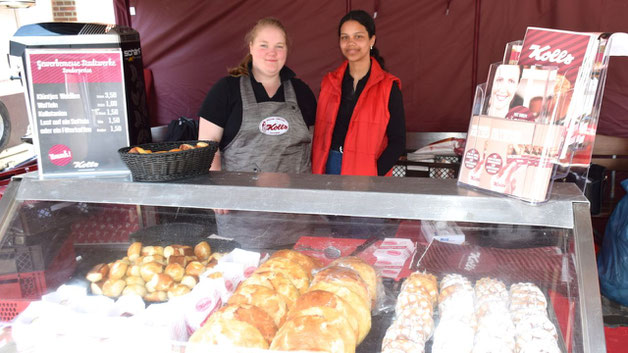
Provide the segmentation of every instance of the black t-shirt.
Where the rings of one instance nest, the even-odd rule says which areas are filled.
[[[236,135],[240,128],[242,121],[243,107],[240,89],[239,77],[228,76],[221,79],[213,85],[202,104],[198,115],[224,129],[223,136],[220,142],[221,149],[228,145]],[[296,77],[295,73],[285,65],[280,72],[281,85],[273,97],[269,97],[262,84],[256,81],[250,69],[249,74],[255,96],[258,103],[271,101],[276,102],[285,102],[283,82],[290,80],[294,89],[297,101],[305,123],[308,127],[314,125],[316,114],[316,98],[307,84]]]
[[[406,129],[405,128],[405,115],[402,95],[397,83],[395,82],[392,86],[389,99],[388,109],[390,113],[390,117],[386,132],[388,140],[388,144],[386,148],[382,153],[377,161],[378,171],[378,175],[383,176],[393,167],[405,150]],[[353,86],[353,78],[350,74],[348,66],[343,77],[342,85],[341,102],[332,136],[331,149],[338,150],[344,143],[352,115],[356,104],[370,76],[370,70],[363,78],[359,80],[354,91]]]

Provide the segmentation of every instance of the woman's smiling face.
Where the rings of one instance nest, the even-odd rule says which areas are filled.
[[[288,49],[284,32],[280,29],[273,26],[263,26],[256,34],[254,39],[249,45],[252,58],[252,64],[255,70],[267,76],[273,76],[278,75],[286,62]]]
[[[375,42],[375,36],[369,38],[369,36],[366,28],[358,22],[353,20],[349,20],[342,24],[340,32],[339,44],[342,52],[349,62],[357,62],[365,60],[370,60],[370,48]]]
[[[494,80],[490,102],[491,108],[499,110],[508,108],[514,96],[518,86],[519,80],[520,69],[518,65],[500,65],[497,69]]]

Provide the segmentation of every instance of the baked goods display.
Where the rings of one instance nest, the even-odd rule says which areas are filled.
[[[474,306],[474,299],[475,295],[473,286],[469,280],[463,276],[458,274],[448,274],[441,280],[438,306],[439,312],[439,322],[435,330],[432,352],[437,353],[453,352],[466,353],[471,352],[474,344],[476,322]]]
[[[233,305],[244,304],[254,305],[262,310],[272,317],[275,325],[280,326],[283,322],[288,311],[287,302],[274,290],[264,286],[252,284],[247,284],[239,287],[229,300],[228,303]]]
[[[354,353],[358,344],[362,342],[370,330],[371,324],[370,312],[376,296],[375,286],[377,282],[375,271],[371,266],[357,257],[340,258],[315,274],[310,286],[304,294],[297,299],[292,309],[288,314],[286,322],[279,329],[271,344],[269,349],[292,351],[296,350],[325,351],[335,353]]]
[[[515,352],[515,347],[514,326],[511,319],[508,307],[509,303],[509,295],[505,284],[501,281],[496,279],[486,277],[478,280],[475,285],[475,313],[477,320],[477,328],[474,342],[473,353],[483,353],[495,352],[495,347],[499,347],[499,352],[510,353]]]
[[[311,272],[319,267],[315,261],[307,256],[292,250],[281,250],[271,255],[269,259],[257,268],[248,278],[241,282],[228,300],[227,305],[212,315],[202,327],[193,334],[189,341],[192,347],[201,343],[245,347],[253,347],[267,349],[271,344],[276,335],[277,329],[283,325],[286,320],[289,310],[296,305],[300,295],[306,291],[310,284],[312,276]],[[342,329],[354,334],[348,321],[329,311],[321,310],[317,314],[325,314],[337,325],[332,328],[335,334],[341,335]],[[228,328],[223,327],[234,320],[238,322],[234,327]],[[292,339],[284,334],[285,339],[288,343]]]
[[[127,152],[134,154],[147,154],[158,153],[175,152],[179,152],[181,151],[207,147],[209,146],[209,144],[201,141],[194,145],[188,144],[181,144],[179,147],[164,151],[154,151],[145,149],[138,146],[133,147]]]
[[[378,283],[376,271],[372,266],[365,262],[357,256],[349,256],[334,260],[329,266],[336,266],[345,267],[355,271],[362,279],[366,283],[369,295],[370,296],[372,305],[375,305],[377,298],[377,283]]]
[[[186,316],[188,346],[187,352],[203,352],[211,345],[290,351],[325,351],[333,353],[354,353],[370,331],[372,323],[371,313],[382,290],[378,275],[373,267],[358,257],[346,257],[334,260],[327,267],[320,269],[317,260],[293,250],[276,251],[258,267],[259,253],[256,264],[241,273],[251,273],[247,279],[243,276],[224,292],[215,292],[215,307],[195,319],[196,325],[190,325]],[[508,287],[503,281],[488,277],[478,279],[475,284],[460,274],[450,273],[440,279],[427,272],[414,272],[404,280],[394,306],[394,317],[381,342],[381,351],[385,353],[419,352],[450,353],[487,353],[560,352],[557,329],[547,315],[548,302],[542,290],[533,283],[515,283]],[[114,298],[133,295],[142,297],[146,302],[164,302],[174,298],[203,291],[209,280],[224,279],[225,284],[231,283],[229,276],[221,277],[222,262],[216,267],[218,255],[212,255],[210,245],[204,242],[193,246],[174,245],[163,247],[131,243],[124,258],[94,266],[86,276],[94,293]],[[199,275],[203,280],[196,290],[192,291],[199,282]],[[202,300],[187,305],[199,305]]]
[[[227,302],[227,306],[212,314],[203,326],[193,334],[189,341],[191,346],[197,346],[201,343],[205,343],[288,351],[297,350],[327,351],[334,353],[354,353],[357,345],[364,339],[370,329],[371,323],[370,313],[373,299],[365,278],[375,287],[377,280],[374,269],[358,258],[341,259],[335,264],[312,274],[319,266],[317,262],[308,256],[293,250],[282,250],[275,253],[245,280],[241,282]],[[224,326],[234,322],[233,327],[228,328]],[[254,316],[252,307],[256,312]]]
[[[207,348],[202,346],[196,347],[197,343],[243,347],[268,349],[270,340],[275,336],[277,328],[273,319],[263,310],[254,305],[242,304],[231,304],[224,307],[212,314],[208,321],[190,337],[187,352],[200,352],[207,351]]]
[[[356,311],[349,303],[337,295],[331,292],[320,290],[312,290],[299,297],[288,314],[287,319],[288,320],[301,315],[313,308],[330,308],[336,311],[346,319],[348,326],[353,332],[356,342],[359,340],[360,325]]]
[[[448,274],[440,280],[440,292],[436,291],[437,285],[436,277],[426,273],[417,272],[412,274],[404,281],[395,306],[395,317],[382,342],[382,352],[424,352],[436,321],[431,348],[433,353],[452,352],[485,353],[560,352],[556,328],[547,315],[547,299],[539,287],[532,283],[518,283],[512,284],[509,291],[505,283],[495,278],[485,277],[476,281],[475,285],[467,278],[458,274]],[[435,299],[438,298],[438,314],[433,316]]]
[[[547,300],[541,290],[534,283],[516,283],[511,286],[510,291],[510,313],[515,326],[515,339],[517,352],[545,352],[549,353],[560,352],[557,341],[558,337],[556,328],[547,316]]]
[[[341,323],[333,321],[331,323],[326,317],[318,315],[302,315],[294,318],[284,324],[279,330],[272,342],[270,347],[272,350],[287,351],[301,350],[310,351],[326,351],[332,353],[344,353],[355,352],[355,342],[353,345],[343,337]]]
[[[355,311],[358,323],[358,344],[363,341],[371,328],[371,302],[370,298],[366,296],[368,292],[365,288],[366,285],[359,275],[351,270],[342,268],[337,266],[334,266],[327,269],[328,271],[322,275],[318,272],[308,291],[313,291],[320,290],[329,292],[334,294],[349,304]],[[338,271],[337,276],[333,273]]]
[[[420,272],[413,273],[405,280],[395,306],[395,318],[390,326],[387,330],[382,343],[382,352],[390,353],[395,352],[424,352],[426,342],[432,334],[434,326],[434,305],[438,294],[437,289],[437,281],[435,276],[431,274]]]
[[[90,287],[93,294],[103,295],[113,298],[132,294],[139,295],[145,300],[151,302],[162,302],[174,297],[189,293],[198,282],[198,276],[211,266],[212,260],[222,255],[216,253],[212,255],[210,245],[203,240],[194,247],[183,245],[157,246],[145,245],[139,242],[132,243],[128,248],[126,257],[107,264],[99,264],[93,267],[86,275],[86,279],[91,282]]]

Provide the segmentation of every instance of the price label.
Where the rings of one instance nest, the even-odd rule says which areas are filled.
[[[41,176],[61,176],[77,174],[128,174],[128,170],[117,154],[118,149],[129,145],[126,105],[124,99],[124,85],[121,49],[26,49],[27,69],[27,82],[32,93],[30,97],[35,126],[35,137],[39,151],[39,171]]]

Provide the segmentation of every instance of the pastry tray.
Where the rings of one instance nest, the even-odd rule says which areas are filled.
[[[372,317],[372,326],[369,333],[361,344],[356,348],[356,353],[372,353],[381,351],[381,344],[387,329],[392,324],[394,317],[394,311],[383,312]],[[548,292],[542,289],[542,290],[548,301],[548,310],[547,308],[548,317],[556,329],[558,337],[557,341],[560,351],[564,353],[568,353],[567,346],[557,317]],[[391,280],[383,280],[387,295],[397,298],[400,290],[400,282],[395,282]],[[425,353],[431,353],[432,350],[433,336],[426,342],[425,349]],[[438,318],[438,307],[436,307],[434,313],[435,317]],[[435,328],[438,324],[438,319],[435,319]]]

